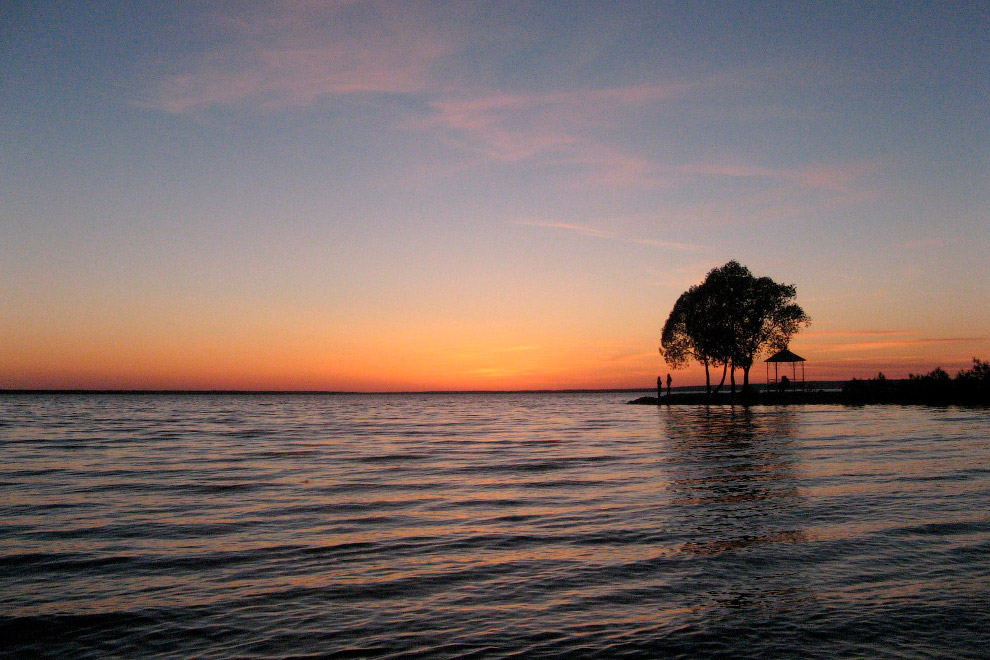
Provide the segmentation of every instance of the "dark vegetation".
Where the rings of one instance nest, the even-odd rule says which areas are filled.
[[[941,368],[937,368],[927,374],[921,375],[912,374],[906,379],[897,380],[887,379],[882,372],[875,378],[863,380],[854,378],[845,385],[842,391],[843,395],[852,401],[866,403],[925,403],[929,404],[968,403],[990,403],[990,363],[973,357],[973,368],[959,371],[954,378]]]
[[[706,391],[709,395],[718,393],[729,374],[731,393],[736,392],[735,371],[741,368],[743,375],[743,393],[749,391],[749,372],[755,360],[762,355],[786,348],[790,339],[801,327],[810,324],[810,319],[795,302],[796,290],[793,285],[779,284],[767,277],[756,277],[744,266],[733,260],[722,266],[711,270],[701,284],[693,286],[678,298],[662,330],[660,353],[672,368],[682,367],[690,360],[696,360],[705,367]],[[712,388],[710,369],[722,368],[721,381]]]
[[[874,378],[863,380],[855,378],[845,384],[841,391],[829,391],[794,389],[786,391],[761,391],[749,390],[738,395],[710,393],[678,393],[658,399],[654,397],[642,397],[628,403],[652,405],[693,405],[716,404],[769,405],[804,404],[836,404],[859,405],[867,404],[932,405],[990,405],[990,362],[973,357],[973,367],[959,371],[953,378],[944,369],[938,368],[924,375],[911,375],[906,379],[888,379],[881,373]]]

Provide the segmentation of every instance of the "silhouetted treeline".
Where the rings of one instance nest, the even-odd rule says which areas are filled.
[[[882,372],[875,378],[865,380],[853,379],[843,387],[843,396],[852,402],[873,403],[990,404],[990,363],[974,357],[972,369],[960,370],[954,378],[941,368],[937,368],[927,374],[921,375],[910,374],[907,379],[899,380],[887,379]]]

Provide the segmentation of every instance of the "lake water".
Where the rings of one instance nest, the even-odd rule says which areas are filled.
[[[13,657],[103,658],[434,657],[985,657],[990,644],[990,412],[986,409],[905,407],[652,407],[623,405],[629,394],[453,395],[0,395],[0,653]]]

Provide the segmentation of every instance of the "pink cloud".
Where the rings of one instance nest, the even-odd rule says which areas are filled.
[[[687,85],[643,85],[618,88],[533,94],[475,93],[466,96],[463,88],[454,89],[435,74],[439,59],[455,51],[459,37],[456,31],[444,30],[420,12],[405,10],[400,6],[344,0],[321,2],[299,0],[271,5],[235,5],[233,11],[209,16],[223,39],[215,50],[204,54],[177,73],[159,78],[139,105],[178,114],[194,112],[208,107],[246,102],[274,108],[310,105],[327,96],[369,93],[428,93],[437,98],[452,92],[460,98],[439,99],[433,103],[439,125],[477,137],[480,143],[488,144],[489,155],[515,161],[575,140],[569,131],[523,130],[522,120],[556,117],[557,125],[572,126],[608,112],[615,106],[641,106],[683,91]]]
[[[717,177],[740,178],[759,178],[789,182],[806,188],[827,190],[832,192],[847,193],[859,187],[854,185],[856,181],[871,174],[877,170],[878,164],[874,162],[857,162],[841,164],[812,164],[793,169],[771,168],[754,164],[736,163],[729,161],[685,165],[676,169],[683,173]]]
[[[680,172],[686,174],[693,174],[717,177],[742,178],[780,178],[780,172],[768,168],[754,165],[723,162],[706,163],[685,165],[676,169]]]
[[[954,337],[952,338],[929,338],[907,339],[896,339],[883,341],[843,342],[818,349],[828,352],[893,349],[899,348],[942,344],[974,343],[986,341],[987,337]]]
[[[877,162],[855,162],[841,165],[820,164],[806,166],[787,176],[791,179],[806,187],[824,189],[839,192],[849,192],[858,186],[851,185],[856,181],[873,173],[877,170]]]
[[[218,49],[189,64],[183,71],[158,80],[140,105],[177,114],[196,113],[206,108],[243,103],[266,109],[309,106],[334,97],[387,93],[423,95],[432,114],[404,122],[404,128],[436,132],[436,140],[456,147],[469,160],[461,164],[449,158],[442,167],[455,170],[491,162],[544,164],[567,172],[574,187],[651,189],[681,185],[703,176],[766,180],[764,199],[713,200],[707,208],[689,209],[687,221],[717,223],[791,217],[807,211],[807,205],[786,199],[797,190],[824,190],[846,199],[861,193],[860,180],[875,170],[875,163],[813,164],[788,170],[728,159],[681,165],[660,162],[657,157],[609,140],[607,133],[697,92],[759,84],[756,77],[712,75],[690,82],[515,93],[465,88],[438,76],[441,63],[461,45],[457,31],[444,30],[424,15],[395,5],[339,0],[335,2],[296,1],[267,5],[235,5],[232,13],[212,17],[225,40]]]
[[[458,145],[497,160],[512,162],[542,156],[551,156],[563,162],[580,163],[594,162],[606,166],[615,164],[617,154],[607,153],[601,158],[602,147],[587,136],[589,128],[617,120],[615,114],[682,94],[688,85],[643,85],[631,87],[517,94],[499,93],[436,99],[431,105],[436,114],[431,123],[453,134]]]
[[[185,72],[161,78],[139,105],[178,114],[194,112],[208,107],[248,101],[264,107],[286,107],[310,105],[325,96],[380,92],[403,93],[422,91],[430,86],[431,69],[439,58],[451,51],[452,47],[439,30],[419,21],[411,12],[407,15],[379,8],[357,26],[337,19],[337,13],[352,2],[315,3],[311,2],[293,2],[233,15],[213,16],[214,22],[229,40],[221,47],[190,65]]]
[[[574,185],[582,188],[590,185],[609,188],[640,189],[669,187],[676,184],[683,177],[672,176],[668,169],[663,168],[655,160],[600,144],[587,144],[584,150],[561,159],[564,163],[582,166],[584,173]]]
[[[907,335],[911,332],[903,330],[809,330],[802,332],[802,337],[808,338],[831,337],[867,337],[880,336]]]

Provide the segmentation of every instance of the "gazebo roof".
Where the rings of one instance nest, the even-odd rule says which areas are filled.
[[[802,357],[797,355],[787,349],[784,349],[765,360],[765,362],[802,362],[807,361]]]

